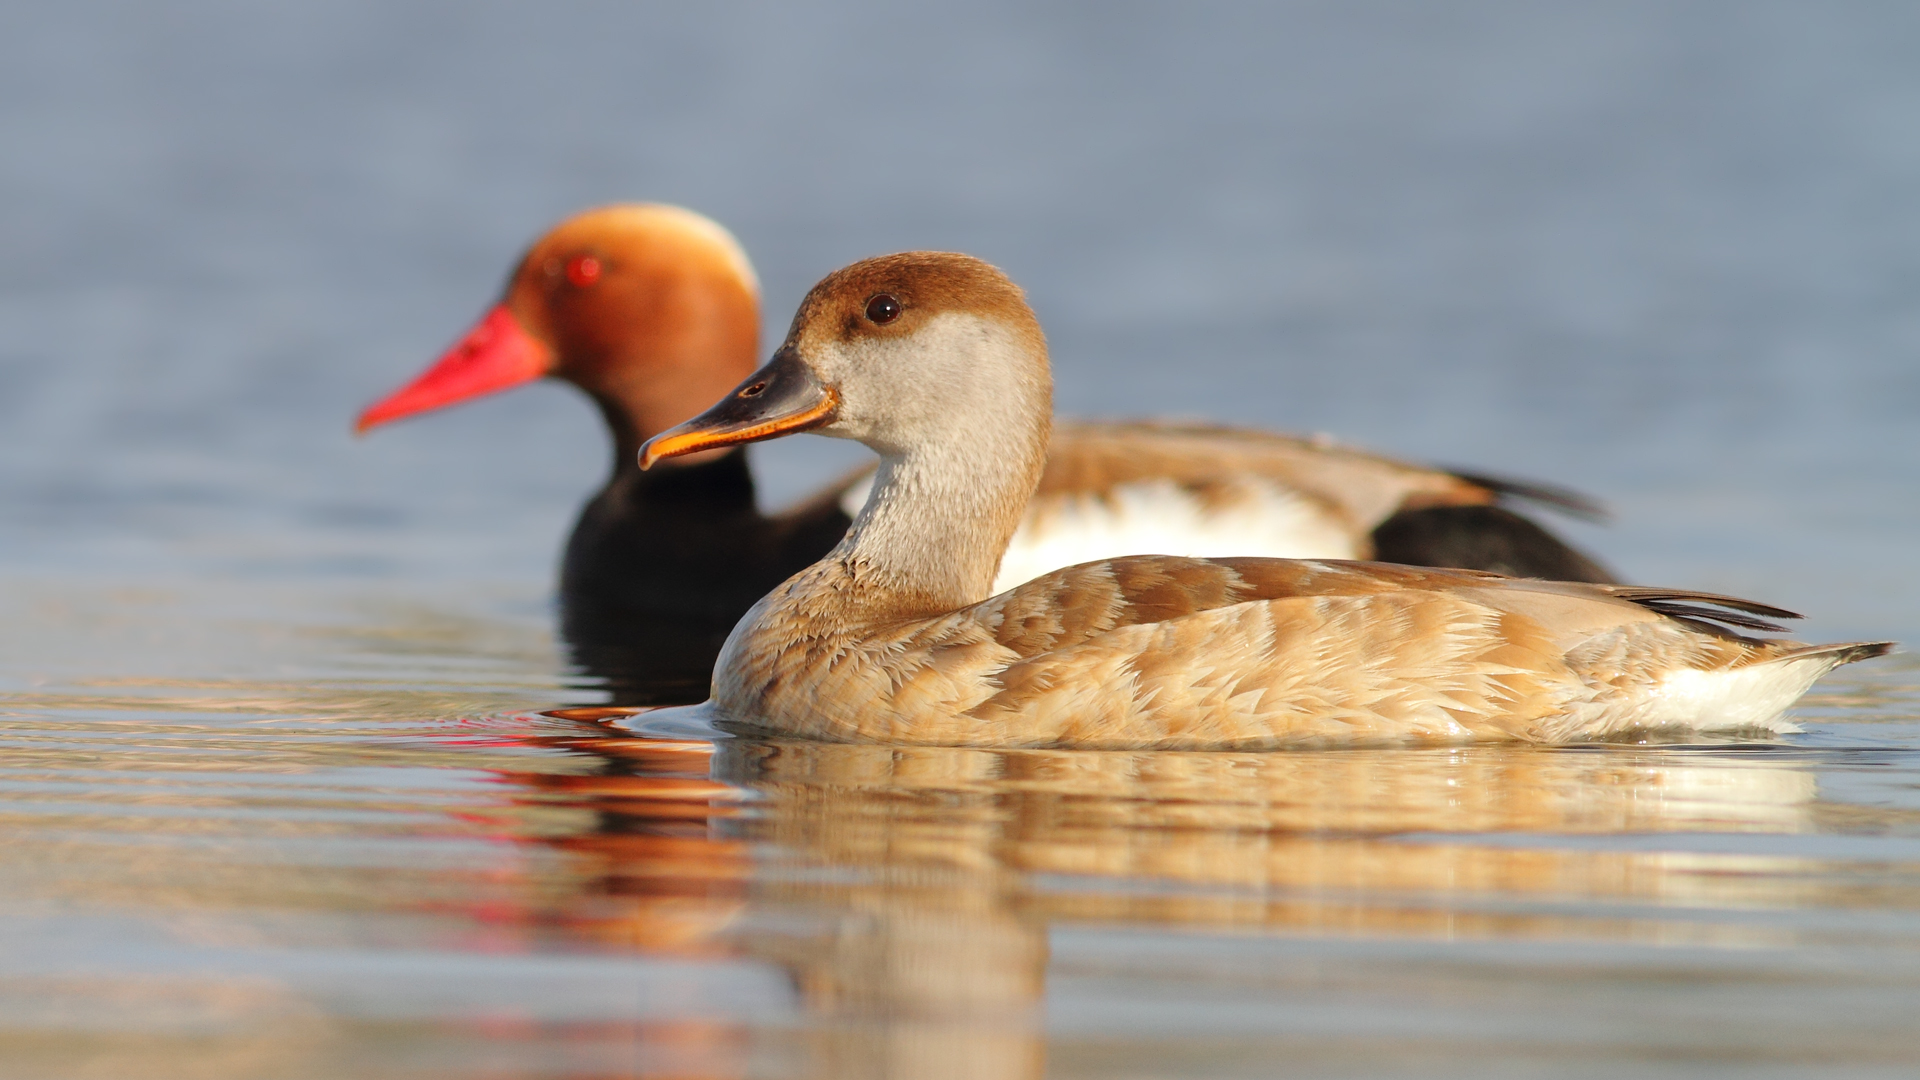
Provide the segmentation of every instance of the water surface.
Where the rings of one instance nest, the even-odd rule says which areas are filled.
[[[1920,1059],[1920,669],[1903,660],[1830,681],[1800,714],[1807,731],[1780,744],[1453,749],[1251,754],[948,750],[737,740],[714,745],[637,739],[601,724],[533,712],[559,695],[540,624],[433,611],[341,611],[309,597],[304,666],[288,680],[60,679],[1,696],[0,1057],[20,1076],[852,1076],[1689,1075],[1907,1075]],[[95,627],[122,640],[150,631],[123,596],[39,616],[49,636]],[[238,618],[202,629],[242,639],[257,630]]]

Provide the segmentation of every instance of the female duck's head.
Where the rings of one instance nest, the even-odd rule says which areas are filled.
[[[1051,381],[1043,335],[1020,290],[999,270],[967,255],[915,252],[864,260],[827,277],[809,293],[774,358],[708,411],[647,441],[639,456],[643,469],[661,459],[803,431],[859,440],[882,455],[872,492],[846,537],[827,561],[855,568],[895,616],[941,610],[984,599],[1044,467],[1051,427]]]
[[[1044,336],[1020,289],[995,267],[967,255],[934,252],[911,252],[863,260],[827,276],[808,293],[775,357],[707,412],[652,439],[642,451],[643,468],[663,458],[803,431],[861,441],[888,459],[928,455],[969,458],[984,454],[1037,467],[1043,457],[1051,411],[1051,382]]]

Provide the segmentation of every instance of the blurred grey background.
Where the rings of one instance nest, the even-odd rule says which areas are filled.
[[[1615,525],[1566,529],[1633,579],[1744,592],[1816,613],[1812,634],[1920,636],[1920,574],[1910,553],[1920,446],[1920,6],[1901,3],[1692,3],[801,4],[293,2],[10,4],[0,18],[0,580],[169,582],[192,593],[289,582],[433,598],[487,592],[530,610],[545,603],[561,537],[607,465],[596,414],[562,387],[544,386],[352,438],[354,412],[428,363],[491,301],[523,246],[560,216],[603,201],[670,200],[709,213],[736,231],[762,272],[771,338],[816,277],[855,257],[912,246],[967,250],[1000,264],[1027,287],[1051,337],[1064,413],[1173,414],[1322,432],[1412,458],[1564,482],[1613,504]],[[844,447],[810,438],[755,449],[774,503],[847,461]]]

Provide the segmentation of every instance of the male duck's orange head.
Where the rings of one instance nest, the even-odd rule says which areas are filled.
[[[690,211],[666,205],[618,205],[587,211],[561,223],[533,245],[513,273],[502,300],[436,363],[410,383],[371,406],[358,418],[358,431],[549,376],[573,382],[599,402],[619,442],[628,448],[696,413],[753,369],[758,347],[758,286],[749,262],[736,241],[716,223]]]

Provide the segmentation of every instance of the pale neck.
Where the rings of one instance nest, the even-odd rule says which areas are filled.
[[[1035,429],[1020,433],[1016,446],[982,439],[945,440],[938,444],[882,456],[869,499],[841,543],[827,559],[848,567],[855,588],[872,592],[865,605],[902,618],[946,613],[988,598],[1004,552],[1040,479],[1050,432],[1050,410],[1042,410]]]

